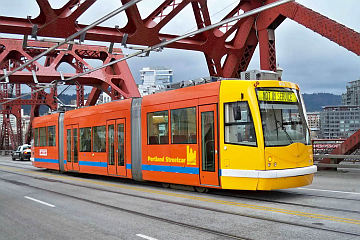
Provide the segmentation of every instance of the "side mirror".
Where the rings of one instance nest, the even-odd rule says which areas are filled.
[[[233,107],[233,112],[234,120],[241,120],[241,107],[239,103],[236,103]]]

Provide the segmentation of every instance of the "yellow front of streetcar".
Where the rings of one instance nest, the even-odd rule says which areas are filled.
[[[227,189],[268,190],[290,188],[311,184],[316,168],[313,164],[312,150],[309,131],[307,124],[305,111],[302,99],[297,85],[289,82],[270,80],[251,81],[247,80],[225,80],[221,82],[219,101],[219,142],[220,170],[221,187]]]

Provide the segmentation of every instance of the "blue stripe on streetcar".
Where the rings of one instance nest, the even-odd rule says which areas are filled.
[[[88,166],[103,167],[107,167],[107,163],[105,162],[99,162],[83,161],[79,161],[79,165]],[[126,169],[131,169],[131,164],[126,164]],[[67,163],[67,160],[64,160],[64,165],[68,164]]]
[[[51,159],[39,158],[35,158],[34,161],[37,162],[53,163],[59,164],[58,163],[60,162],[56,159]]]
[[[199,174],[199,168],[195,167],[185,167],[171,166],[153,165],[142,165],[142,170],[153,171],[165,172],[180,173],[195,174]]]
[[[185,167],[173,166],[153,165],[142,165],[142,170],[153,171],[163,172],[180,173],[195,174],[199,174],[199,168],[195,167]],[[85,166],[100,167],[106,167],[108,166],[107,162],[101,162],[83,161],[79,161],[79,165]],[[56,159],[52,159],[36,158],[33,160],[36,162],[54,163],[58,164],[60,162]],[[126,169],[130,169],[132,168],[132,164],[126,164]],[[64,164],[66,165],[68,160],[64,160]]]
[[[79,161],[79,165],[87,166],[102,167],[107,167],[107,163],[105,162],[100,162],[84,161]]]

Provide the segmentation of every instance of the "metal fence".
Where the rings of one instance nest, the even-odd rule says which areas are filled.
[[[360,169],[360,150],[357,150],[350,155],[343,155],[331,154],[333,151],[335,149],[343,143],[347,139],[315,139],[312,140],[314,159],[314,164],[321,168],[355,168]],[[320,163],[322,159],[331,159],[330,163]],[[343,159],[339,165],[337,159]]]
[[[360,169],[360,155],[343,155],[325,154],[318,154],[314,155],[314,164],[316,165],[320,168],[355,168]],[[329,163],[320,163],[320,161],[325,158],[327,158],[333,160],[333,162]],[[341,163],[337,163],[335,160],[338,159],[344,159]]]
[[[12,150],[0,150],[0,156],[7,156],[12,155],[10,154],[14,151]]]

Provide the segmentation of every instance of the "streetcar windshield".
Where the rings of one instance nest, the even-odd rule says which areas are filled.
[[[294,143],[302,143],[307,145],[310,144],[310,138],[303,108],[300,101],[299,92],[294,89],[286,88],[258,88],[257,93],[261,115],[265,142],[265,146],[285,146]]]

